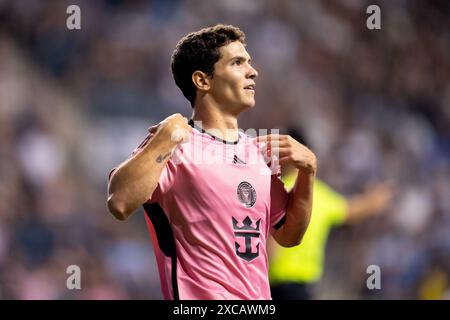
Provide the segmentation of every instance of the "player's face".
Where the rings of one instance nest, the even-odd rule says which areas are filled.
[[[220,48],[221,57],[214,67],[214,72],[211,81],[211,88],[210,93],[218,103],[228,110],[237,114],[242,111],[255,105],[255,79],[257,75],[257,71],[250,65],[250,56],[241,42],[236,41]]]

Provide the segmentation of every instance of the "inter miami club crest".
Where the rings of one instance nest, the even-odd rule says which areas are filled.
[[[251,207],[255,204],[256,200],[256,192],[252,185],[249,183],[244,181],[239,184],[237,190],[237,196],[239,200],[246,208],[250,208]]]

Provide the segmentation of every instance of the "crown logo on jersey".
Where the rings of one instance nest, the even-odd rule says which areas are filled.
[[[259,251],[260,243],[257,243],[256,248],[256,252],[252,251],[252,238],[256,238],[257,242],[260,236],[260,225],[261,219],[258,219],[255,224],[255,227],[252,226],[253,222],[248,215],[242,222],[242,226],[238,226],[238,220],[232,217],[232,221],[233,229],[235,230],[234,234],[236,238],[244,238],[245,246],[245,251],[240,251],[241,245],[235,240],[235,251],[238,256],[243,259],[249,262],[258,257],[259,255]]]
[[[259,231],[260,229],[260,225],[261,219],[258,219],[256,222],[256,226],[254,229],[252,226],[252,221],[248,216],[242,221],[243,225],[244,226],[240,227],[238,226],[238,222],[233,216],[232,221],[233,225],[233,229],[238,230],[244,230]]]

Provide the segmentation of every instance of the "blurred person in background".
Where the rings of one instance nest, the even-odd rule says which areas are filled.
[[[364,192],[350,197],[345,197],[334,190],[324,182],[316,178],[314,185],[312,214],[309,227],[300,245],[292,248],[282,248],[271,240],[269,254],[269,273],[273,300],[308,300],[314,298],[313,288],[320,280],[324,270],[326,242],[331,228],[344,224],[355,224],[369,217],[382,214],[389,205],[392,199],[394,190],[391,183],[382,183],[368,187]],[[298,171],[293,166],[283,166],[282,171],[282,179],[287,190],[289,190],[294,186]],[[300,130],[290,128],[287,133],[296,140],[307,146],[309,146]]]

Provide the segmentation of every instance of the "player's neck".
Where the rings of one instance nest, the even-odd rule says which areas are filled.
[[[218,109],[213,106],[206,106],[196,105],[191,118],[196,122],[201,120],[201,128],[206,131],[214,130],[214,135],[218,137],[223,140],[230,141],[234,141],[238,140],[238,125],[237,118],[234,114],[225,113],[221,110]]]

